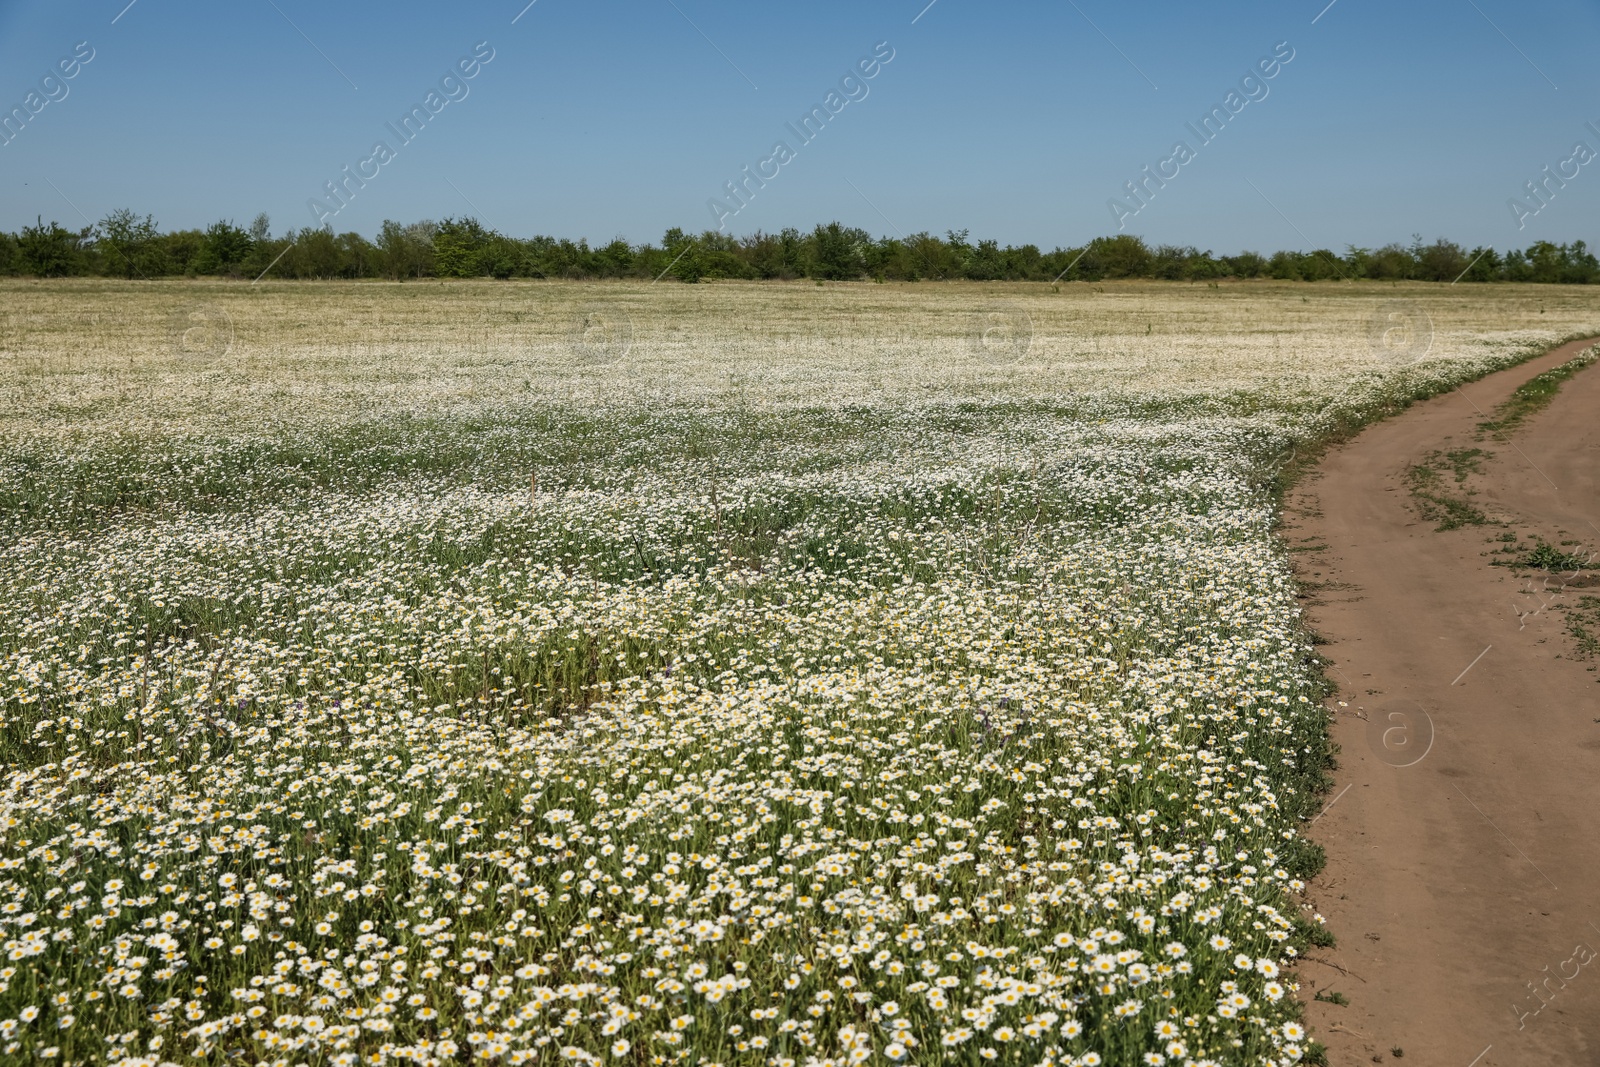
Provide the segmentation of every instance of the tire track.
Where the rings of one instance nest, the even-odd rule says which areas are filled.
[[[1573,580],[1539,590],[1523,573],[1490,564],[1505,532],[1583,544],[1582,553],[1600,549],[1600,372],[1583,371],[1508,441],[1474,441],[1477,424],[1522,382],[1573,357],[1594,341],[1577,342],[1410,408],[1333,451],[1286,499],[1284,532],[1309,595],[1308,623],[1325,638],[1330,677],[1339,685],[1332,735],[1341,749],[1332,800],[1308,831],[1329,853],[1309,896],[1339,940],[1336,948],[1312,949],[1299,970],[1309,1021],[1335,1067],[1392,1060],[1448,1067],[1600,1063],[1600,790],[1600,674],[1576,653],[1565,619],[1582,594]],[[1418,516],[1405,473],[1431,456],[1475,447],[1492,455],[1467,458],[1458,492],[1505,526],[1470,525],[1441,533]]]

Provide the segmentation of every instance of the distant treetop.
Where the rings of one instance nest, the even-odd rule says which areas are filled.
[[[1257,277],[1310,281],[1348,279],[1591,284],[1600,282],[1600,264],[1581,239],[1563,245],[1541,240],[1524,249],[1466,248],[1446,239],[1362,248],[1220,255],[1186,246],[1148,245],[1142,238],[1125,234],[1097,238],[1082,246],[1041,251],[1037,245],[1003,246],[992,240],[971,241],[967,230],[882,238],[836,222],[738,238],[710,230],[695,236],[673,227],[655,244],[633,245],[620,236],[602,246],[550,236],[515,238],[486,227],[472,217],[402,223],[385,220],[374,242],[357,233],[307,228],[272,237],[267,215],[257,215],[247,230],[224,219],[203,230],[160,231],[154,219],[124,208],[79,231],[39,220],[15,234],[0,233],[0,274],[58,277],[75,275],[144,278],[179,276],[266,277],[303,279],[492,277],[497,278],[672,278],[685,282],[715,279],[1066,281],[1141,278],[1181,281]]]

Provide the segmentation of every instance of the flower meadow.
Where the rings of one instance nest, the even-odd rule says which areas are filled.
[[[974,297],[933,287],[377,287],[184,287],[227,314],[228,344],[187,345],[159,288],[14,285],[6,321],[6,421],[0,429],[0,943],[0,1054],[7,1062],[718,1064],[1294,1064],[1317,1056],[1298,1018],[1294,968],[1319,922],[1298,897],[1320,854],[1300,836],[1329,766],[1320,681],[1273,518],[1284,463],[1362,413],[1526,355],[1594,320],[1583,294],[1530,322],[1526,293],[1432,310],[1463,321],[1415,365],[1374,362],[1358,323],[1381,293],[1345,293],[1319,320],[1292,285],[1202,295],[1154,286],[1064,297],[1019,289],[1007,299],[1035,310],[1027,354],[997,365],[939,305]],[[599,299],[630,310],[633,338],[603,362],[561,339],[576,309]]]

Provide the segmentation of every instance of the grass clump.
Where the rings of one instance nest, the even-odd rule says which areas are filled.
[[[1536,538],[1533,547],[1510,559],[1496,560],[1494,565],[1534,569],[1554,573],[1573,573],[1594,567],[1595,553],[1585,555],[1564,551],[1541,538]]]

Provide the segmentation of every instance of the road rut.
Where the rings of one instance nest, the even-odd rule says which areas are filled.
[[[1328,1046],[1332,1067],[1403,1059],[1406,1066],[1600,1065],[1600,740],[1600,677],[1566,628],[1598,571],[1546,574],[1491,564],[1533,544],[1532,534],[1584,556],[1600,548],[1600,368],[1582,371],[1508,441],[1475,440],[1477,424],[1525,380],[1572,358],[1594,341],[1584,340],[1420,404],[1337,447],[1286,498],[1283,530],[1309,594],[1307,612],[1340,689],[1332,731],[1341,751],[1333,789],[1308,834],[1327,848],[1328,866],[1311,885],[1310,898],[1340,940],[1335,949],[1312,949],[1299,969],[1314,1035]],[[1471,525],[1441,533],[1419,515],[1405,472],[1435,453],[1485,449],[1458,487],[1452,469],[1441,475],[1445,488],[1505,525]]]

